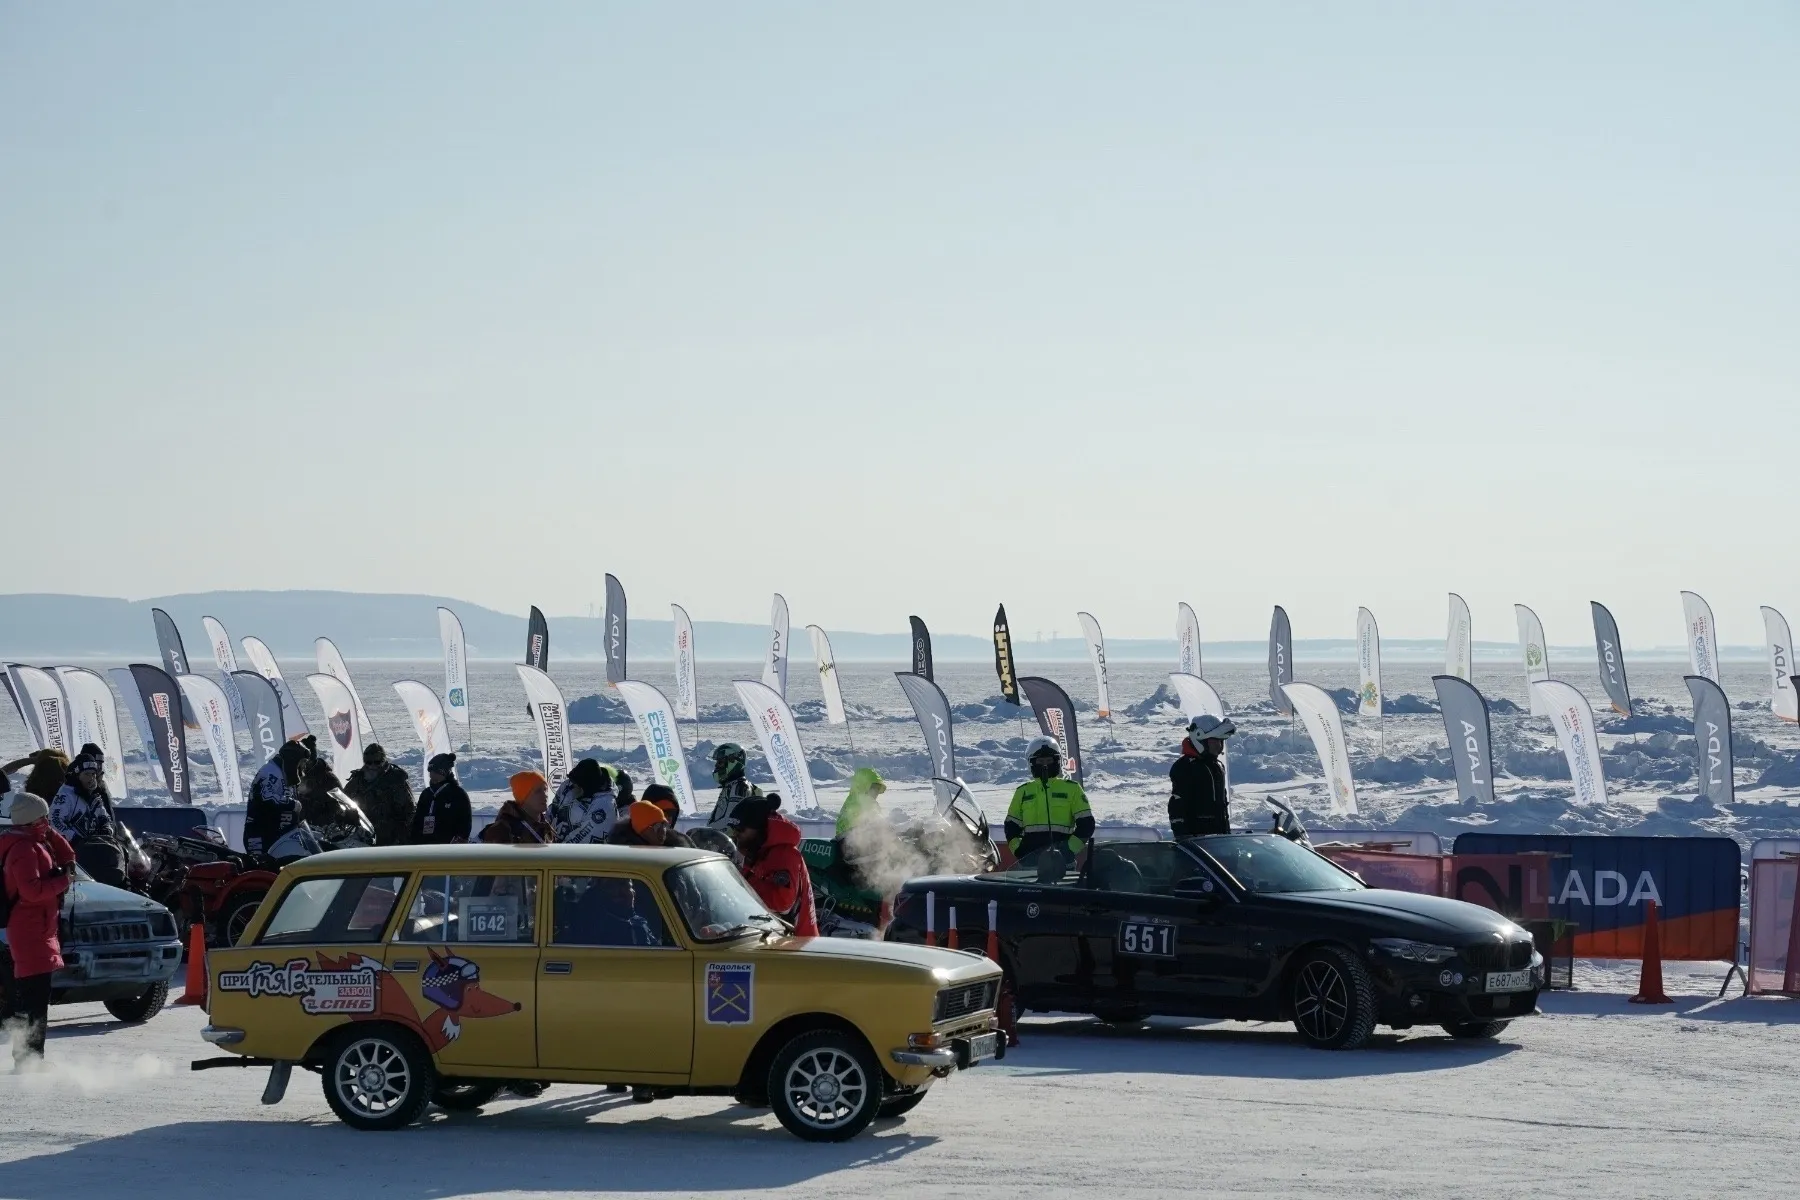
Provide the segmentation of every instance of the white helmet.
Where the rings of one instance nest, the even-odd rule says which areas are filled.
[[[1212,739],[1224,740],[1236,732],[1235,724],[1228,718],[1223,719],[1207,714],[1202,714],[1191,720],[1186,727],[1186,732],[1189,738],[1197,742]]]
[[[1048,736],[1040,736],[1031,740],[1027,747],[1025,756],[1028,762],[1047,749],[1053,753],[1060,759],[1064,755],[1058,742]]]

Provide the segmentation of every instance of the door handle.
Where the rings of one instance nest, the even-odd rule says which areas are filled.
[[[418,960],[396,960],[390,969],[395,973],[409,973],[418,971],[420,965]]]
[[[543,964],[543,970],[545,974],[556,975],[572,975],[572,963],[565,961],[550,961]]]
[[[1082,911],[1087,914],[1092,915],[1098,915],[1105,914],[1112,911],[1108,906],[1097,904],[1084,905]]]

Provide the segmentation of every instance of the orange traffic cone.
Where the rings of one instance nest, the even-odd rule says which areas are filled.
[[[186,977],[183,996],[173,1003],[179,1005],[205,1005],[207,998],[208,978],[206,966],[205,922],[201,920],[191,923]]]
[[[959,949],[959,936],[956,907],[953,905],[949,907],[946,948],[954,951]]]
[[[1639,992],[1630,999],[1631,1004],[1670,1004],[1674,1002],[1664,991],[1658,919],[1658,906],[1655,900],[1647,900],[1646,905],[1646,915],[1643,939],[1642,963]]]

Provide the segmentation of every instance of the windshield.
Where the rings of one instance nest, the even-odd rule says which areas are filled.
[[[698,941],[716,941],[783,926],[779,918],[770,913],[739,873],[727,860],[713,859],[673,867],[665,875],[665,882],[692,937]]]
[[[1282,837],[1264,834],[1207,837],[1199,840],[1200,846],[1223,866],[1246,891],[1259,894],[1361,890],[1361,885],[1346,873],[1318,855]]]

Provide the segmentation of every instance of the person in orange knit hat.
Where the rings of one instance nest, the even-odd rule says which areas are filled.
[[[630,805],[623,820],[617,823],[608,838],[608,844],[653,847],[691,847],[692,843],[673,827],[666,812],[661,806],[650,800],[639,800]]]
[[[480,841],[496,844],[547,843],[555,841],[554,833],[545,816],[548,799],[548,782],[540,772],[528,770],[511,775],[509,785],[513,799],[503,804],[496,817],[480,834]]]

